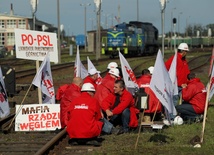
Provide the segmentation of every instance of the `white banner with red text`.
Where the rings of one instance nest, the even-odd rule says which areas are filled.
[[[62,128],[61,127],[60,120],[60,104],[30,104],[26,105],[16,105],[16,116],[17,114],[15,121],[15,131],[51,131]]]
[[[38,60],[43,61],[48,51],[50,54],[50,61],[53,62],[58,63],[58,57],[57,40],[56,33],[52,33],[46,32],[36,31],[20,29],[15,29],[15,40],[16,54],[16,58],[26,59],[33,60]]]

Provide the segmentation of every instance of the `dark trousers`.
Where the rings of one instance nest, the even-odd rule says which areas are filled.
[[[176,108],[177,112],[179,113],[182,118],[194,117],[198,116],[198,115],[193,108],[193,107],[190,103],[186,102],[184,102],[180,105],[177,105]]]
[[[119,125],[123,124],[122,125],[124,131],[128,131],[129,129],[130,116],[130,112],[129,108],[126,108],[122,113],[117,115],[113,115],[110,119],[110,121],[114,126]]]

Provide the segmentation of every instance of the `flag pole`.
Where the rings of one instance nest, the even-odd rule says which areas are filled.
[[[38,87],[38,98],[39,104],[42,104],[42,95],[41,88]],[[36,63],[36,70],[38,73],[39,69],[39,60],[37,60]]]
[[[152,121],[153,123],[157,112],[158,107],[160,103],[160,101],[158,101],[158,104],[157,104],[155,112],[152,119]]]
[[[135,144],[135,148],[136,150],[137,146],[139,140],[141,128],[142,125],[141,125],[144,115],[144,111],[145,113],[145,109],[142,114],[141,116],[140,123],[140,127],[139,127],[137,139]],[[147,102],[148,97],[148,93],[147,96],[146,102]],[[146,104],[145,102],[144,106],[144,110],[145,108]]]
[[[202,127],[201,136],[200,142],[203,143],[204,135],[206,120],[208,105],[208,103],[210,91],[210,87],[211,79],[212,78],[211,76],[207,87],[208,88],[206,97],[205,108],[204,114]]]
[[[22,105],[24,101],[25,100],[27,95],[29,92],[32,85],[33,84],[31,84],[28,89],[21,103],[20,102],[20,106],[12,120],[7,129],[4,130],[4,132],[8,132],[8,131],[10,128],[13,122],[17,116],[18,114],[21,110]]]

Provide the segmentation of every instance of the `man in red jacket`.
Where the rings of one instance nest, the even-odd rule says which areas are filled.
[[[83,83],[91,83],[95,88],[95,90],[97,86],[96,81],[98,78],[98,73],[100,73],[100,71],[97,71],[97,70],[93,68],[94,69],[90,69],[88,73],[89,75],[84,79]]]
[[[69,108],[68,112],[68,116],[69,120],[67,126],[67,132],[69,136],[73,142],[90,144],[91,140],[94,143],[96,143],[92,145],[98,145],[98,143],[95,139],[100,135],[102,128],[103,124],[104,123],[100,121],[101,119],[101,110],[97,100],[93,97],[95,92],[95,90],[94,86],[90,83],[84,83],[81,90],[81,96],[78,97],[73,100]]]
[[[178,46],[177,55],[177,61],[176,72],[177,80],[178,90],[179,94],[182,88],[181,84],[186,84],[187,82],[187,76],[190,72],[187,61],[186,60],[186,55],[189,50],[188,45],[186,43],[182,43]],[[165,62],[165,67],[166,65],[167,70],[169,70],[174,57],[174,55],[172,56]],[[176,106],[179,100],[180,96],[181,95],[177,95],[173,96],[173,101],[175,106]]]
[[[94,97],[98,100],[99,104],[101,105],[102,102],[104,98],[106,98],[110,93],[114,94],[114,85],[115,81],[119,78],[119,70],[117,68],[113,68],[109,70],[107,75],[103,78],[101,84],[97,86],[96,92]]]
[[[140,89],[141,92],[141,89],[145,89],[143,90],[147,95],[148,108],[141,108],[144,109],[146,109],[146,110],[144,110],[144,115],[148,117],[149,118],[155,113],[159,114],[160,116],[162,109],[162,108],[161,104],[153,92],[150,88],[151,74],[149,70],[148,69],[144,69],[143,71],[142,69],[142,76],[137,79],[137,83]]]
[[[82,86],[83,80],[79,77],[74,77],[72,82],[73,83],[69,85],[64,92],[64,94],[60,102],[60,116],[61,128],[65,128],[67,125],[68,120],[67,111],[71,103],[75,98],[80,96],[81,95],[81,91],[80,91]]]
[[[183,101],[181,105],[177,105],[176,108],[177,111],[184,120],[190,118],[194,118],[198,116],[199,115],[204,113],[206,98],[206,89],[204,85],[200,80],[199,78],[196,78],[196,76],[194,73],[190,73],[188,76],[188,80],[187,84],[183,84],[182,87],[182,97]]]
[[[105,113],[107,117],[108,120],[115,126],[119,124],[123,126],[122,127],[118,133],[118,134],[127,133],[129,132],[129,127],[133,127],[134,128],[138,126],[137,114],[138,110],[135,107],[134,99],[130,92],[128,92],[125,88],[125,84],[123,80],[116,80],[114,86],[114,94],[110,93],[103,101],[101,105],[102,109]]]

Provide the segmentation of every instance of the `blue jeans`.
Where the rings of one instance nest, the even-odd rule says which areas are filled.
[[[181,96],[182,87],[178,87],[178,95],[173,95],[173,100],[174,106],[177,106],[180,98]]]
[[[126,108],[122,113],[117,115],[113,115],[110,120],[111,123],[115,125],[113,126],[115,126],[119,124],[123,124],[122,125],[124,131],[128,131],[129,129],[130,116],[130,112],[129,108]]]
[[[102,130],[104,132],[108,134],[110,134],[112,130],[113,126],[113,124],[109,122],[106,118],[103,118],[103,122],[104,124]]]
[[[180,112],[180,114],[182,118],[189,117],[194,117],[198,116],[198,115],[193,108],[193,107],[190,103],[186,102],[182,102],[184,103],[181,105],[176,106],[176,109],[179,114]]]

